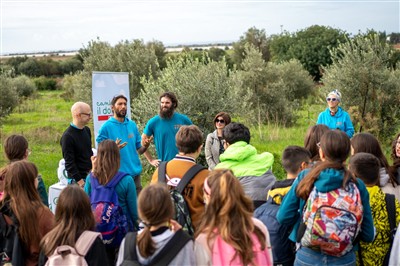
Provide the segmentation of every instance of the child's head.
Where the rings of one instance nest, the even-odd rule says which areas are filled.
[[[348,136],[342,131],[336,130],[332,130],[327,132],[321,137],[320,146],[320,155],[321,159],[333,162],[337,162],[341,163],[345,162],[349,155],[350,151],[350,140]]]
[[[4,151],[7,158],[10,162],[17,161],[25,159],[28,155],[28,142],[24,136],[13,134],[15,135],[11,135],[5,140],[4,145]]]
[[[285,170],[288,174],[289,175],[293,175],[297,176],[299,172],[307,167],[311,160],[311,152],[306,149],[302,147],[298,146],[287,146],[283,152],[282,157],[282,165]]]
[[[373,186],[379,184],[379,177],[380,163],[378,158],[372,154],[368,153],[361,152],[356,154],[350,158],[349,166],[349,170],[353,173],[354,176],[359,178],[368,186]]]
[[[320,142],[322,135],[330,130],[326,125],[322,124],[318,124],[318,125],[311,126],[307,131],[304,141],[304,147],[311,152],[311,157],[313,161],[320,161],[319,154],[319,149],[317,145]]]
[[[120,154],[118,146],[114,140],[108,139],[101,142],[98,146],[97,154],[93,173],[97,178],[100,184],[105,184],[111,180],[115,175],[120,167]]]

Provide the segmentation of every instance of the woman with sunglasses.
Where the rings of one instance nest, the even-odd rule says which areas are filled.
[[[205,154],[207,163],[209,167],[209,170],[213,170],[216,165],[220,162],[219,157],[225,150],[224,147],[223,131],[224,127],[230,123],[231,119],[228,113],[224,112],[219,112],[215,117],[213,121],[215,130],[212,133],[208,134],[205,145]]]
[[[354,133],[354,128],[352,122],[348,113],[342,109],[339,105],[341,101],[341,93],[337,90],[333,90],[328,94],[326,99],[328,106],[326,110],[320,113],[318,117],[317,124],[323,124],[327,126],[331,129],[338,129],[346,133],[350,139]]]

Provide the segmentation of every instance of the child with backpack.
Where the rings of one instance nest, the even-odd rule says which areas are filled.
[[[107,258],[104,245],[102,241],[100,233],[94,232],[95,228],[95,221],[92,213],[89,199],[84,191],[77,185],[71,185],[62,190],[59,197],[55,217],[56,221],[56,225],[50,232],[45,235],[40,244],[41,250],[39,260],[39,265],[87,265],[91,266],[102,265],[108,265]]]
[[[191,237],[185,233],[175,221],[171,220],[174,214],[174,209],[167,186],[163,184],[151,184],[142,190],[138,198],[139,214],[143,224],[145,225],[144,229],[139,233],[133,232],[127,234],[121,245],[116,265],[177,265],[175,266],[186,265],[190,266],[196,265],[193,248],[193,241]],[[162,203],[162,208],[159,207]]]
[[[385,194],[379,186],[379,180],[380,162],[374,155],[367,153],[358,153],[350,158],[349,170],[353,173],[353,175],[361,179],[366,184],[368,192],[369,192],[370,204],[376,230],[376,236],[373,242],[370,243],[360,242],[360,248],[358,254],[358,260],[360,265],[388,265],[390,254],[390,250],[394,235],[395,230],[400,221],[400,205],[393,195],[389,194]],[[390,219],[393,221],[391,226]]]
[[[369,197],[365,185],[361,180],[354,178],[346,168],[345,162],[350,152],[350,140],[344,132],[337,130],[325,132],[319,144],[319,150],[321,161],[310,170],[302,171],[283,200],[277,215],[278,221],[282,224],[295,225],[289,238],[294,242],[298,242],[300,246],[296,253],[294,265],[313,265],[317,263],[321,265],[355,265],[356,257],[353,251],[353,245],[357,236],[363,242],[372,242],[374,238],[374,226],[369,201]]]
[[[297,146],[287,146],[283,152],[282,157],[282,165],[287,173],[287,179],[285,180],[275,182],[268,194],[267,202],[256,209],[254,213],[254,217],[262,221],[269,231],[271,241],[274,265],[288,266],[293,264],[295,257],[295,243],[289,240],[289,237],[292,227],[284,224],[279,224],[276,218],[276,215],[280,207],[282,200],[289,190],[295,179],[302,170],[308,168],[311,163],[311,153],[305,148]]]
[[[103,140],[98,147],[97,156],[92,156],[92,171],[87,178],[84,189],[89,196],[96,223],[96,231],[101,232],[109,259],[109,264],[114,264],[117,252],[122,240],[125,236],[127,232],[134,231],[137,227],[137,221],[138,217],[137,210],[137,198],[134,180],[129,174],[117,171],[120,167],[120,155],[118,145],[112,140]]]
[[[195,250],[197,265],[272,265],[273,260],[268,230],[262,222],[252,216],[253,208],[252,200],[246,196],[243,188],[240,182],[234,175],[232,171],[227,169],[219,169],[211,172],[211,173],[204,183],[204,201],[206,205],[205,211],[198,230],[196,234]]]
[[[37,265],[40,251],[39,244],[41,240],[54,226],[54,216],[47,206],[43,204],[37,191],[38,181],[38,170],[34,164],[25,160],[10,163],[7,167],[7,171],[5,175],[5,180],[4,194],[0,204],[0,255],[0,265],[9,263],[15,266],[26,265],[24,266]],[[2,230],[8,227],[7,231]]]

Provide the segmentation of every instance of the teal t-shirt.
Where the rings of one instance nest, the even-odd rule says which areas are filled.
[[[170,161],[178,154],[178,150],[176,146],[175,136],[181,126],[186,125],[192,125],[192,121],[185,115],[175,112],[170,119],[165,119],[160,117],[159,115],[155,116],[148,121],[144,130],[144,134],[148,136],[153,136],[156,148],[158,159],[165,161]]]

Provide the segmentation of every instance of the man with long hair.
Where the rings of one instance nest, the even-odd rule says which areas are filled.
[[[186,125],[192,125],[192,121],[185,115],[184,115],[174,111],[178,106],[178,101],[174,93],[170,92],[165,92],[160,97],[160,109],[159,114],[150,119],[147,123],[142,136],[142,144],[149,141],[149,138],[153,136],[154,138],[158,160],[153,158],[150,153],[146,152],[145,156],[151,165],[158,167],[159,161],[167,161],[172,160],[178,152],[175,140],[175,136],[181,126]]]

